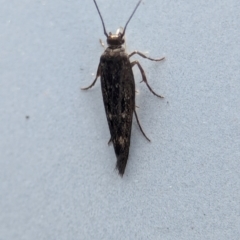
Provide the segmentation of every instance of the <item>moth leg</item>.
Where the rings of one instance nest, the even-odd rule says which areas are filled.
[[[152,61],[160,61],[166,58],[164,57],[163,57],[159,59],[154,59],[149,57],[142,53],[138,51],[136,51],[132,52],[129,56],[129,58],[135,54],[137,54],[144,58],[148,59]]]
[[[134,112],[137,122],[142,133],[146,139],[150,142],[150,140],[146,135],[143,130],[140,124],[136,111],[134,109]]]
[[[97,71],[96,77],[91,85],[85,88],[81,88],[81,90],[87,90],[95,85],[96,82],[98,77],[102,74],[101,73],[100,63],[99,63]]]
[[[103,41],[100,39],[99,40],[99,41],[102,47],[105,49],[105,45]]]
[[[108,146],[109,145],[112,143],[112,139],[111,136],[108,142]]]
[[[138,61],[135,61],[131,63],[131,65],[132,67],[137,64],[138,67],[141,73],[143,80],[140,82],[144,81],[142,82],[145,82],[149,90],[156,96],[161,98],[165,98],[163,96],[159,95],[153,91],[149,84],[148,84],[146,76],[144,71],[142,67]]]

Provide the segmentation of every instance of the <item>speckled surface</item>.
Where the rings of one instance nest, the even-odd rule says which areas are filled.
[[[142,3],[128,26],[126,36],[128,52],[136,50],[149,53],[151,57],[166,57],[165,61],[156,63],[137,57],[145,70],[149,83],[156,92],[165,96],[164,101],[152,95],[141,81],[139,70],[134,68],[135,78],[138,92],[136,102],[139,107],[137,111],[143,128],[152,143],[145,141],[134,119],[129,161],[123,179],[114,171],[116,160],[112,146],[108,147],[109,132],[103,106],[99,81],[90,91],[82,92],[79,87],[87,86],[92,82],[96,73],[98,62],[103,49],[99,43],[99,38],[104,39],[101,22],[92,1],[2,1],[0,11],[0,177],[0,240],[67,239],[139,239],[200,240],[205,239],[238,240],[240,235],[240,52],[239,44],[240,40],[240,4],[238,0],[224,1],[165,1],[149,0]],[[120,26],[124,26],[137,1],[97,0],[108,31],[114,32]]]

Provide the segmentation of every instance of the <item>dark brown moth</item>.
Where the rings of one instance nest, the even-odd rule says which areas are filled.
[[[138,61],[129,62],[130,57],[137,54],[144,58],[154,61],[160,61],[164,59],[164,57],[159,59],[153,59],[148,57],[142,53],[135,51],[128,55],[123,47],[126,28],[133,15],[141,2],[141,0],[139,1],[127,22],[123,30],[117,30],[116,34],[107,33],[103,19],[95,0],[93,0],[102,22],[104,33],[107,38],[108,47],[101,56],[99,65],[97,71],[96,77],[90,86],[82,89],[82,90],[86,90],[92,87],[96,82],[98,77],[101,77],[101,86],[104,105],[109,128],[111,137],[109,141],[113,143],[114,148],[117,159],[116,167],[118,170],[120,175],[123,176],[128,159],[131,135],[133,112],[135,116],[140,129],[142,133],[149,142],[150,140],[143,131],[138,119],[135,109],[135,83],[132,68],[133,66],[137,65],[141,73],[143,82],[145,82],[149,90],[158,97],[163,98],[163,97],[155,93],[149,85],[144,71]]]

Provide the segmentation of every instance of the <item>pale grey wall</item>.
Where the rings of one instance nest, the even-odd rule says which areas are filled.
[[[103,50],[99,43],[99,38],[104,38],[101,22],[92,1],[54,1],[0,0],[0,190],[0,240],[22,240],[45,239],[49,240],[90,239],[145,239],[194,240],[199,239],[238,240],[240,235],[240,49],[240,4],[238,0],[180,1],[144,0],[127,28],[127,46],[129,51],[135,50],[148,51],[151,57],[167,56],[164,62],[156,63],[137,57],[146,72],[149,82],[155,91],[165,96],[164,101],[152,95],[141,81],[139,70],[134,69],[138,92],[137,96],[138,114],[143,128],[153,142],[149,143],[144,139],[134,119],[129,160],[124,178],[120,178],[114,169],[116,160],[112,146],[108,148],[109,133],[101,97],[100,83],[87,92],[80,91],[80,87],[89,85],[94,78],[100,56]],[[114,32],[116,28],[125,24],[137,1],[97,0],[108,30]]]

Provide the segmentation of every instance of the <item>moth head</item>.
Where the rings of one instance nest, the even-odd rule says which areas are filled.
[[[108,35],[107,33],[103,19],[98,7],[98,6],[95,0],[93,0],[98,12],[102,22],[104,33],[107,38],[107,42],[109,46],[117,46],[121,45],[125,42],[124,37],[126,29],[128,24],[138,7],[142,0],[139,1],[131,15],[128,20],[125,26],[122,30],[122,31],[117,30],[116,34],[112,34],[111,31]]]
[[[125,41],[123,33],[124,29],[122,27],[118,29],[117,30],[115,34],[113,34],[110,32],[107,37],[107,44],[110,46],[119,46],[123,44],[124,44]]]

